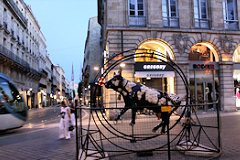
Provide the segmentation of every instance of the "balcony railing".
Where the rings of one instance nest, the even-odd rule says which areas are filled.
[[[142,27],[146,26],[146,17],[144,16],[129,16],[129,26],[142,26]]]
[[[3,0],[6,4],[7,5],[11,8],[17,17],[24,26],[27,27],[27,21],[24,16],[23,16],[21,12],[13,0]]]
[[[47,77],[48,76],[48,72],[43,69],[42,68],[42,72],[41,70],[42,74],[43,74]]]
[[[1,54],[9,59],[13,60],[14,62],[19,64],[27,69],[31,68],[30,67],[28,63],[14,54],[14,53],[9,50],[1,45],[0,46],[0,54]]]
[[[20,58],[17,56],[12,52],[6,48],[1,45],[0,46],[0,54],[7,58],[8,59],[12,60],[14,62],[19,65],[23,67],[29,72],[35,75],[40,76],[40,73],[34,69],[30,67],[29,63],[26,62],[26,61],[21,58]]]
[[[209,19],[203,19],[195,18],[195,27],[198,28],[205,29],[209,29],[210,27],[210,23]]]
[[[29,72],[39,77],[41,76],[41,73],[36,70],[32,68],[31,69],[30,67]]]
[[[171,27],[175,28],[179,27],[179,18],[177,17],[163,17],[163,23],[164,27]]]
[[[228,30],[239,30],[239,21],[237,20],[226,20],[224,21],[225,25],[225,29]]]

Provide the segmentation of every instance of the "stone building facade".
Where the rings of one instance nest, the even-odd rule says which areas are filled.
[[[107,53],[107,57],[120,52],[135,48],[140,48],[151,49],[162,53],[171,57],[172,60],[180,66],[189,80],[190,90],[193,101],[198,103],[211,102],[214,100],[219,100],[221,109],[225,111],[235,111],[236,107],[240,107],[238,100],[240,97],[236,96],[240,86],[240,33],[239,29],[240,9],[240,4],[235,0],[138,0],[98,0],[98,20],[102,27],[102,37],[104,46],[103,51]],[[152,77],[148,77],[145,70],[136,71],[136,64],[141,63],[148,65],[161,62],[157,61],[136,58],[125,62],[126,66],[123,70],[123,74],[127,79],[140,82],[147,85],[153,86],[157,80],[161,83],[162,87],[158,88],[169,92],[173,92],[183,97],[185,92],[182,80],[176,73],[168,78],[168,72],[161,72],[162,74],[158,76],[159,69],[154,72]],[[107,91],[106,96],[106,102],[113,100],[115,95],[111,95],[111,91]],[[108,75],[112,77],[112,72]]]
[[[84,83],[83,102],[87,105],[90,100],[90,93],[91,87],[90,85],[95,82],[94,81],[97,75],[100,71],[103,65],[103,54],[101,51],[101,45],[100,41],[101,31],[101,26],[98,24],[97,17],[93,17],[89,19],[88,28],[88,32],[85,45],[84,58],[82,73],[82,80]]]
[[[24,97],[26,101],[26,104],[30,109],[34,107],[39,107],[46,106],[50,105],[50,96],[53,98],[55,93],[53,91],[54,86],[57,86],[56,77],[52,75],[52,63],[48,55],[47,51],[46,40],[35,17],[32,12],[31,8],[25,4],[23,0],[0,0],[0,73],[4,74],[13,80],[17,85],[21,93]]]

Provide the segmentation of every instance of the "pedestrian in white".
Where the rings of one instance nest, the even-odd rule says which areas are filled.
[[[71,121],[70,109],[63,100],[61,103],[61,116],[59,128],[59,138],[62,139],[65,137],[65,139],[69,139],[71,138],[70,133],[70,131],[68,129],[72,122]]]
[[[69,105],[71,114],[71,118],[72,124],[75,128],[75,105],[74,105],[72,97],[71,97],[67,100],[69,101]]]

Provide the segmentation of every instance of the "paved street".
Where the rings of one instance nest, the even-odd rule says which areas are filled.
[[[52,160],[56,159],[60,160],[71,159],[75,159],[75,135],[69,140],[58,140],[58,124],[60,117],[57,116],[61,108],[55,107],[47,107],[49,108],[37,109],[33,109],[29,111],[29,118],[28,122],[22,128],[7,132],[0,135],[0,160],[18,160],[22,159],[29,160],[42,160],[40,159],[48,160]]]
[[[57,107],[49,107],[48,108],[38,109],[34,109],[29,111],[29,121],[22,128],[0,134],[0,154],[1,160],[49,160],[56,160],[75,159],[75,135],[69,140],[58,140],[58,126],[59,116],[58,118],[59,108]],[[240,135],[240,111],[238,112],[221,114],[222,118],[222,140],[223,152],[221,157],[214,159],[227,160],[238,160],[240,156]],[[140,159],[157,159],[157,157],[141,157]],[[196,157],[187,157],[184,159],[203,159]]]

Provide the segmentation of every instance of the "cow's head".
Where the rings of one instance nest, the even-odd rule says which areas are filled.
[[[115,74],[110,80],[105,82],[105,87],[108,88],[116,89],[120,87],[121,87],[123,80],[123,76],[122,78],[121,74]]]

